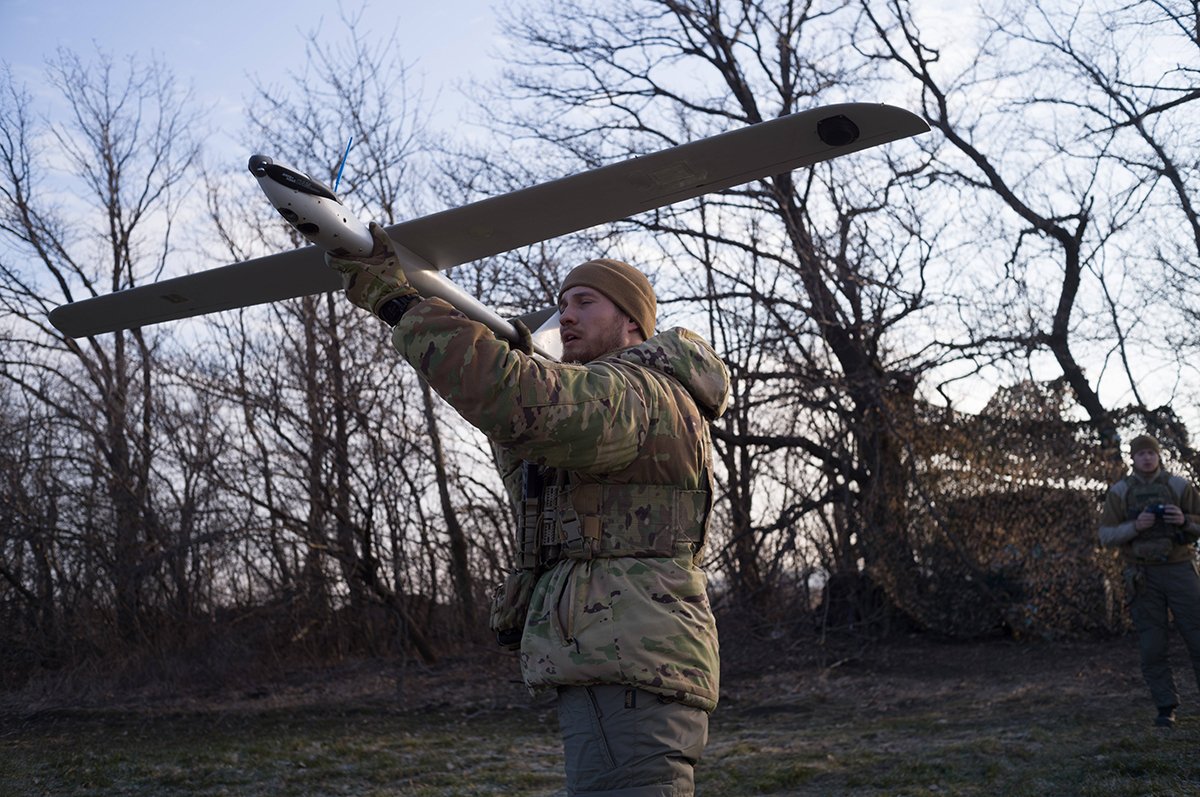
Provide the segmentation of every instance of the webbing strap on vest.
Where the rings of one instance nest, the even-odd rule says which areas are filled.
[[[524,570],[535,570],[539,564],[541,541],[539,527],[541,516],[541,504],[544,488],[541,469],[533,463],[525,461],[522,465],[522,498],[520,510],[521,514],[518,520],[518,568]]]
[[[703,544],[710,494],[708,490],[686,490],[666,485],[604,484],[585,483],[571,485],[556,495],[555,541],[561,548],[558,555],[573,559],[587,559],[609,557],[670,557],[677,554],[676,545],[691,544],[696,551]],[[552,505],[547,494],[547,506]]]

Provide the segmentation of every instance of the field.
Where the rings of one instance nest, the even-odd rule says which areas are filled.
[[[721,706],[712,717],[709,748],[698,772],[698,795],[1200,795],[1200,701],[1183,650],[1172,650],[1185,701],[1175,729],[1152,728],[1152,710],[1141,682],[1132,639],[1062,643],[950,643],[913,637],[836,658],[801,647],[781,647],[741,660],[729,653]],[[515,681],[515,662],[491,653],[488,662],[447,661],[432,667],[361,661],[330,670],[293,672],[272,682],[189,689],[146,688],[119,694],[48,682],[4,696],[0,706],[0,795],[226,795],[315,797],[319,795],[564,795],[553,702],[548,696],[531,699]]]

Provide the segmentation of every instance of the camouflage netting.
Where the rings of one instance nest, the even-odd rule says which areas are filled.
[[[971,417],[926,407],[908,436],[914,477],[907,506],[906,539],[876,540],[868,569],[897,607],[924,628],[966,638],[1002,629],[1016,636],[1056,637],[1123,630],[1127,625],[1123,588],[1115,553],[1098,547],[1096,528],[1106,486],[1124,473],[1123,452],[1101,446],[1093,424],[1065,419],[1070,400],[1057,385],[1026,383],[997,394],[981,414]],[[1164,450],[1187,451],[1186,440],[1171,440],[1164,427],[1155,431],[1164,440]],[[1120,431],[1125,441],[1147,428],[1140,418]],[[1192,470],[1166,454],[1166,467],[1190,478]]]

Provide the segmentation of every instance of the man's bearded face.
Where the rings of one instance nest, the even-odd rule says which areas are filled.
[[[595,289],[585,286],[578,286],[568,289],[562,296],[559,304],[560,322],[560,335],[563,350],[562,357],[563,362],[585,363],[611,352],[633,345],[641,340],[635,323],[606,296]]]

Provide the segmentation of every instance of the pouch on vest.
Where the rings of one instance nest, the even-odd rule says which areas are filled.
[[[540,566],[540,549],[544,533],[543,500],[547,487],[545,483],[545,472],[533,462],[524,462],[522,468],[522,497],[518,515],[517,551],[519,569],[534,570]]]
[[[707,490],[686,490],[667,485],[572,483],[558,497],[557,524],[562,557],[585,560],[600,557],[671,557],[679,554],[678,546],[689,545],[695,554],[703,546],[710,494]]]
[[[1153,563],[1164,563],[1168,561],[1173,547],[1172,539],[1168,537],[1156,537],[1147,539],[1135,538],[1131,544],[1131,550],[1135,558],[1140,562]]]
[[[1138,566],[1131,566],[1125,568],[1122,572],[1123,579],[1126,592],[1126,606],[1132,603],[1144,586],[1145,576],[1144,570]]]
[[[542,501],[546,491],[545,474],[535,463],[524,462],[522,468],[522,494],[517,516],[517,547],[518,569],[509,574],[492,592],[488,626],[496,633],[498,642],[502,647],[512,650],[519,648],[534,588],[541,571],[540,553],[544,523]]]
[[[1140,531],[1137,536],[1130,544],[1130,550],[1136,561],[1147,564],[1158,564],[1165,563],[1170,559],[1174,544],[1174,535],[1163,520],[1160,512],[1155,512],[1158,516],[1154,525],[1150,528]],[[1143,483],[1130,479],[1126,481],[1129,486],[1126,496],[1127,514],[1133,520],[1143,511],[1154,511],[1154,507],[1166,504],[1178,504],[1179,500],[1166,482],[1159,479],[1147,483]]]
[[[510,573],[502,584],[496,587],[492,592],[489,626],[496,634],[498,643],[507,650],[519,649],[534,588],[538,579],[538,573],[532,570],[520,569]]]

